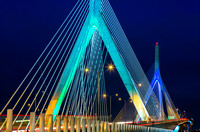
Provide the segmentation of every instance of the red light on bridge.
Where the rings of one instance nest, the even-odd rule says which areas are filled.
[[[156,42],[156,45],[158,45],[158,42]]]

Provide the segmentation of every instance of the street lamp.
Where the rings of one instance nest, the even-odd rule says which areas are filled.
[[[85,73],[88,73],[89,72],[89,68],[86,67],[84,70]]]
[[[103,93],[103,98],[106,98],[107,96],[110,97],[110,123],[111,121],[111,115],[112,117],[111,110],[111,96],[104,94]]]
[[[110,99],[110,120],[111,122],[112,113],[111,109],[112,105],[111,107],[112,102],[112,98],[111,100],[112,95],[103,94],[103,98],[105,98],[109,97]],[[115,96],[118,96],[118,94],[115,94]]]
[[[100,72],[104,67],[103,66],[98,69],[95,70],[98,72],[98,105],[97,108],[98,106],[97,110],[97,114],[99,114],[99,110],[100,98]],[[106,70],[113,71],[115,67],[114,66],[113,64],[109,64],[106,68],[108,69]],[[84,72],[87,73],[90,71],[92,71],[92,69],[90,69],[87,67],[85,67]],[[102,96],[105,98],[106,96],[106,94]]]
[[[143,85],[140,83],[137,85],[140,87]]]
[[[107,68],[109,71],[113,71],[115,68],[113,64],[109,64],[107,67]]]

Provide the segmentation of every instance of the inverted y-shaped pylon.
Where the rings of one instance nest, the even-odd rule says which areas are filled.
[[[81,58],[84,54],[91,38],[95,31],[99,32],[100,37],[101,36],[104,43],[109,53],[124,84],[139,114],[142,120],[146,120],[149,118],[149,114],[147,110],[144,105],[142,98],[136,87],[137,87],[135,82],[131,76],[129,70],[127,69],[127,65],[125,65],[124,61],[119,52],[119,50],[116,46],[116,41],[111,34],[107,24],[106,23],[103,16],[102,17],[101,6],[101,0],[90,0],[89,6],[89,13],[85,21],[78,38],[74,46],[70,56],[63,72],[52,99],[51,100],[47,110],[46,115],[53,114],[53,115],[57,115],[58,113],[65,96],[72,81],[79,64],[81,60]]]

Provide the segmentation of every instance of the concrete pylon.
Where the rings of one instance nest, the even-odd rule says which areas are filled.
[[[87,119],[87,132],[91,132],[91,120],[89,119]]]
[[[98,119],[96,122],[96,132],[100,132],[100,121]]]
[[[104,132],[104,123],[105,122],[101,121],[101,127],[100,132]]]
[[[76,122],[77,126],[76,124],[77,128],[76,126],[76,132],[80,132],[80,127],[81,121],[80,123],[80,118],[76,118]]]
[[[63,131],[66,132],[68,132],[68,117],[65,116],[64,119],[64,127]]]
[[[71,121],[70,122],[70,128],[71,126],[70,131],[70,132],[74,132],[75,119],[75,117],[70,117]]]
[[[86,119],[82,119],[82,132],[86,132]]]
[[[39,130],[40,132],[44,132],[45,120],[45,115],[46,114],[42,113],[39,115],[40,121],[39,126]]]
[[[95,132],[95,120],[92,120],[92,132]]]
[[[56,118],[56,132],[61,132],[61,116],[59,114]]]
[[[30,132],[35,132],[35,112],[30,112]]]
[[[48,120],[48,132],[53,132],[53,115],[49,115]]]
[[[13,118],[13,110],[12,109],[8,109],[7,112],[7,121],[6,128],[6,132],[12,132],[12,130],[13,124],[12,126]]]

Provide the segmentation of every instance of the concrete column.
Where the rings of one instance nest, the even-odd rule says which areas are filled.
[[[91,132],[91,120],[89,119],[87,119],[87,132]]]
[[[136,129],[136,125],[133,125],[133,131],[137,130]]]
[[[61,132],[61,116],[59,114],[56,118],[56,132]]]
[[[82,132],[86,132],[86,119],[82,119]]]
[[[76,121],[77,126],[76,124],[77,128],[76,126],[76,132],[80,132],[80,127],[81,121],[80,123],[80,118],[77,118],[75,119]]]
[[[101,121],[101,127],[100,132],[104,132],[104,123],[105,122]]]
[[[45,120],[45,115],[46,114],[42,113],[39,115],[40,120],[39,125],[39,130],[40,132],[44,132]]]
[[[35,132],[35,112],[30,112],[30,132]]]
[[[92,132],[95,132],[95,120],[92,120]]]
[[[125,124],[125,131],[128,132],[128,124]]]
[[[131,132],[131,128],[130,130],[131,126],[132,125],[128,125],[128,130],[126,131]]]
[[[12,132],[12,129],[13,125],[12,127],[13,117],[13,110],[12,109],[8,109],[7,112],[7,119],[6,128],[6,132]]]
[[[70,132],[74,132],[75,119],[75,117],[69,117],[71,118],[70,125],[71,129],[70,127]]]
[[[105,122],[105,132],[108,132],[108,122]]]
[[[120,132],[120,124],[117,124],[117,131]]]
[[[115,130],[115,123],[113,122],[111,126],[111,132],[114,132]]]
[[[64,126],[63,130],[64,132],[68,132],[68,117],[65,116],[64,119]]]
[[[48,132],[53,132],[53,115],[49,115],[48,120]]]
[[[122,131],[125,132],[125,124],[122,124]]]
[[[114,123],[114,132],[120,132],[118,131],[118,127],[117,123]]]
[[[111,132],[110,126],[108,121],[108,132]]]
[[[98,119],[96,122],[96,132],[100,132],[100,121]]]

